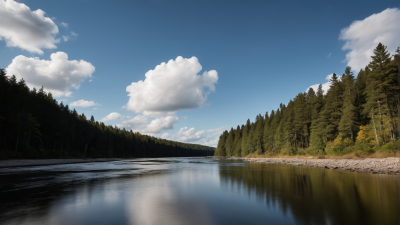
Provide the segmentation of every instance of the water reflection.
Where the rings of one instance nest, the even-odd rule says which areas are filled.
[[[0,224],[99,224],[184,224],[213,224],[206,203],[195,198],[192,192],[197,192],[194,187],[202,188],[201,182],[204,181],[206,185],[212,183],[204,179],[217,179],[209,173],[209,169],[198,169],[207,166],[207,162],[198,161],[203,165],[193,167],[190,159],[184,159],[183,163],[179,160],[142,160],[116,162],[111,164],[92,164],[45,167],[9,169],[0,171],[0,201]]]
[[[364,174],[290,166],[246,163],[242,161],[180,158],[176,159],[127,160],[119,162],[25,168],[0,170],[0,225],[25,224],[55,225],[86,224],[114,224],[141,225],[160,224],[164,225],[181,224],[295,224],[398,224],[398,185],[396,176]]]
[[[398,187],[397,178],[391,175],[380,175],[353,173],[316,168],[298,167],[282,165],[252,163],[247,166],[238,166],[220,165],[220,171],[221,185],[225,188],[238,193],[245,194],[250,198],[254,198],[258,201],[264,201],[268,208],[279,207],[284,214],[290,212],[298,224],[398,224]]]
[[[213,224],[206,204],[187,197],[183,194],[184,190],[178,190],[181,188],[177,188],[167,185],[161,188],[149,186],[146,190],[134,192],[129,198],[127,212],[130,224],[150,225],[157,224],[169,225],[192,224],[196,225]],[[151,183],[169,183],[169,177],[145,177],[141,178],[141,182],[150,184]],[[157,179],[156,182],[152,181],[152,179]]]

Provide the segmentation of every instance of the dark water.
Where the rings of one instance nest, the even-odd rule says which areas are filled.
[[[159,225],[200,224],[357,224],[399,224],[398,177],[393,175],[366,174],[336,171],[324,169],[288,166],[284,165],[246,163],[241,161],[198,158],[164,158],[162,159],[139,159],[114,162],[75,164],[24,168],[0,169],[0,224],[122,224]]]

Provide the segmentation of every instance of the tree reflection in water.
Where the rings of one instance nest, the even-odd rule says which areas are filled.
[[[274,207],[279,206],[281,211],[285,213],[290,212],[298,223],[303,224],[398,224],[399,202],[397,176],[347,172],[343,171],[336,171],[318,168],[298,167],[286,165],[251,163],[247,166],[238,166],[220,165],[220,172],[221,185],[234,191],[247,192],[249,197],[253,197],[266,202],[267,207]]]

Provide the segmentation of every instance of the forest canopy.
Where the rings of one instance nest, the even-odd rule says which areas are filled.
[[[321,84],[316,91],[310,87],[308,92],[300,93],[286,105],[281,103],[279,108],[263,115],[257,115],[254,122],[247,120],[246,124],[223,132],[220,137],[214,156],[229,156],[270,155],[343,155],[351,153],[364,155],[374,153],[378,151],[395,152],[398,148],[399,105],[399,83],[398,76],[400,56],[400,47],[395,55],[391,55],[383,44],[379,43],[371,57],[371,61],[365,68],[360,70],[355,78],[351,68],[347,67],[342,76],[333,73],[327,93],[323,92]]]
[[[4,69],[0,69],[0,159],[13,158],[60,158],[83,157],[169,157],[202,156],[214,155],[215,148],[194,144],[182,143],[158,138],[122,129],[96,121],[92,115],[89,119],[83,113],[79,115],[75,109],[70,109],[68,105],[56,102],[51,93],[46,93],[42,88],[38,90],[34,88],[30,90],[23,79],[18,81],[14,75],[8,77]]]

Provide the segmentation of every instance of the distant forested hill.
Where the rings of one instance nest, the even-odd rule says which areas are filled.
[[[342,155],[350,153],[361,154],[371,154],[377,151],[395,152],[398,148],[399,104],[400,106],[398,73],[399,67],[400,47],[393,58],[388,52],[385,46],[380,43],[375,49],[371,62],[364,69],[360,69],[356,80],[349,66],[341,77],[334,73],[329,91],[324,95],[321,84],[316,91],[311,88],[307,92],[300,93],[286,105],[280,104],[280,108],[264,115],[259,114],[253,124],[248,119],[246,124],[224,132],[220,137],[215,156],[222,156],[273,155],[278,154],[290,155],[299,154],[322,155]]]
[[[31,90],[27,87],[23,79],[17,81],[15,76],[7,76],[4,69],[0,69],[0,159],[11,158],[43,158],[76,157],[171,157],[194,156],[205,156],[214,155],[215,148],[206,146],[176,142],[157,138],[110,126],[97,122],[92,115],[89,120],[83,113],[79,115],[75,109],[71,110],[67,105],[60,104],[53,98],[51,93],[44,92],[42,87],[38,92],[35,88]]]

